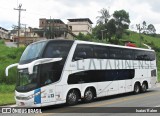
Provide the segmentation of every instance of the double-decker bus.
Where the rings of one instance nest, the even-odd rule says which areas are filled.
[[[33,43],[28,46],[23,53],[20,59],[19,63],[13,64],[6,68],[6,75],[8,75],[8,71],[11,67],[16,66],[18,71],[16,88],[15,89],[15,98],[17,106],[25,106],[38,107],[66,103],[70,105],[77,104],[80,99],[86,102],[91,102],[95,98],[129,92],[133,92],[137,94],[141,92],[146,92],[150,88],[156,87],[157,78],[157,74],[156,59],[154,50],[122,46],[90,42],[75,40],[46,40]]]

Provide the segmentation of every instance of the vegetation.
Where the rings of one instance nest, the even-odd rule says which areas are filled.
[[[5,72],[5,68],[9,65],[15,63],[17,63],[19,60],[21,55],[24,50],[23,46],[22,48],[10,48],[4,45],[4,41],[0,40],[0,83],[13,84],[16,82],[15,77],[16,72],[16,68],[11,69],[8,77],[6,79]]]
[[[0,105],[4,105],[13,104],[15,103],[14,97],[14,93],[15,85],[3,84],[1,82],[0,87]]]

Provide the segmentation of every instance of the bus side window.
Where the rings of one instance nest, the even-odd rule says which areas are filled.
[[[126,60],[134,60],[133,50],[129,49],[122,49],[123,54],[123,58]]]
[[[122,49],[120,48],[113,47],[109,47],[109,51],[110,55],[109,57],[112,59],[123,59]]]
[[[109,55],[108,56],[109,52],[108,54],[108,48],[104,46],[99,46],[95,45],[94,48],[94,58],[97,59],[107,59]]]
[[[93,50],[92,46],[85,44],[78,44],[75,50],[72,61],[75,61],[84,59],[93,58]]]

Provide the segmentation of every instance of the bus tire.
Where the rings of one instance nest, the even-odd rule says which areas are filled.
[[[94,98],[94,92],[92,88],[87,88],[84,94],[83,102],[84,101],[86,103],[92,102]]]
[[[141,88],[141,92],[143,92],[143,93],[147,91],[147,84],[145,83],[143,83]]]
[[[69,91],[67,95],[66,102],[68,105],[74,105],[78,103],[79,98],[79,94],[78,94],[77,90],[72,89],[72,90]]]
[[[134,88],[134,94],[136,94],[140,93],[140,89],[141,89],[139,84],[137,83],[135,83]]]

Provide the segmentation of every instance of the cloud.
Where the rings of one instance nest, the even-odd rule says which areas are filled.
[[[131,22],[132,26],[134,24],[141,23],[145,20],[148,24],[152,24],[159,25],[160,23],[159,16],[160,18],[160,11],[159,7],[160,1],[158,0],[73,0],[75,1],[67,0],[2,0],[0,6],[0,26],[4,24],[7,29],[10,25],[17,25],[18,19],[18,11],[14,10],[13,9],[13,8],[17,8],[18,4],[22,2],[22,8],[27,9],[21,13],[21,23],[26,24],[29,26],[34,27],[38,27],[39,25],[39,18],[58,18],[66,21],[69,18],[90,18],[94,24],[95,26],[97,18],[95,18],[101,14],[97,13],[103,8],[105,8],[109,9],[111,15],[112,14],[113,14],[115,10],[119,10],[123,9],[129,12]]]

